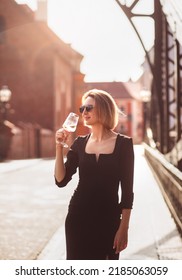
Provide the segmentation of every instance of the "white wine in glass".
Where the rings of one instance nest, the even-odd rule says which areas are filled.
[[[65,130],[69,132],[74,132],[76,129],[78,123],[79,117],[78,115],[72,112],[70,112],[63,124],[62,127]],[[59,142],[62,146],[63,144],[63,147],[67,148],[68,146],[67,144],[63,142]]]

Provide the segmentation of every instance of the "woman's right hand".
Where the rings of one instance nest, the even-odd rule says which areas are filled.
[[[61,145],[62,141],[64,144],[67,140],[70,133],[63,128],[59,129],[56,131],[55,137],[55,140],[56,144],[61,146],[62,144]]]

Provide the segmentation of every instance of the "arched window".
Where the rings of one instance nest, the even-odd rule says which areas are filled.
[[[3,44],[5,41],[5,35],[6,25],[5,18],[4,17],[0,15],[0,44]]]

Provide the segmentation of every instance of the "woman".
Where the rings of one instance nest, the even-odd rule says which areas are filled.
[[[78,166],[79,172],[79,180],[78,185],[71,199],[65,225],[66,233],[67,259],[78,260],[90,260],[119,259],[119,252],[123,250],[127,247],[128,239],[128,229],[133,200],[133,179],[134,159],[132,139],[123,135],[118,134],[113,131],[118,122],[118,113],[119,111],[115,102],[111,95],[104,91],[94,89],[87,92],[83,95],[82,102],[83,104],[80,109],[84,123],[92,129],[89,135],[77,137],[67,155],[67,160],[65,165],[63,159],[63,147],[59,144],[56,145],[55,177],[56,183],[59,187],[64,187],[71,179]],[[62,129],[56,132],[56,140],[65,141],[68,136],[68,132]],[[122,193],[120,203],[118,200],[118,191],[120,184]]]

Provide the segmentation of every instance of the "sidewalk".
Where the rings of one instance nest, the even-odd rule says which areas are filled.
[[[182,260],[182,240],[178,232],[173,219],[166,205],[156,181],[143,155],[143,146],[135,146],[135,166],[134,189],[135,194],[134,205],[132,212],[129,234],[129,241],[128,248],[123,251],[120,255],[120,259],[130,259],[134,260],[138,259],[142,260],[151,259],[155,260],[159,259],[168,260]],[[65,245],[64,226],[62,224],[37,259],[42,260],[58,260],[65,259]],[[74,184],[74,179],[73,181],[69,184]]]
[[[21,169],[24,168],[32,166],[38,162],[43,160],[39,158],[40,159],[27,159],[13,160],[9,160],[2,162],[0,162],[0,174],[10,172],[16,171]]]
[[[64,190],[64,193],[59,190],[55,185],[54,178],[54,161],[51,159],[29,159],[25,160],[17,160],[0,163],[0,215],[0,260],[34,260],[45,247],[48,242],[52,237],[59,227],[63,223],[67,208],[67,202],[71,192],[71,188]]]

